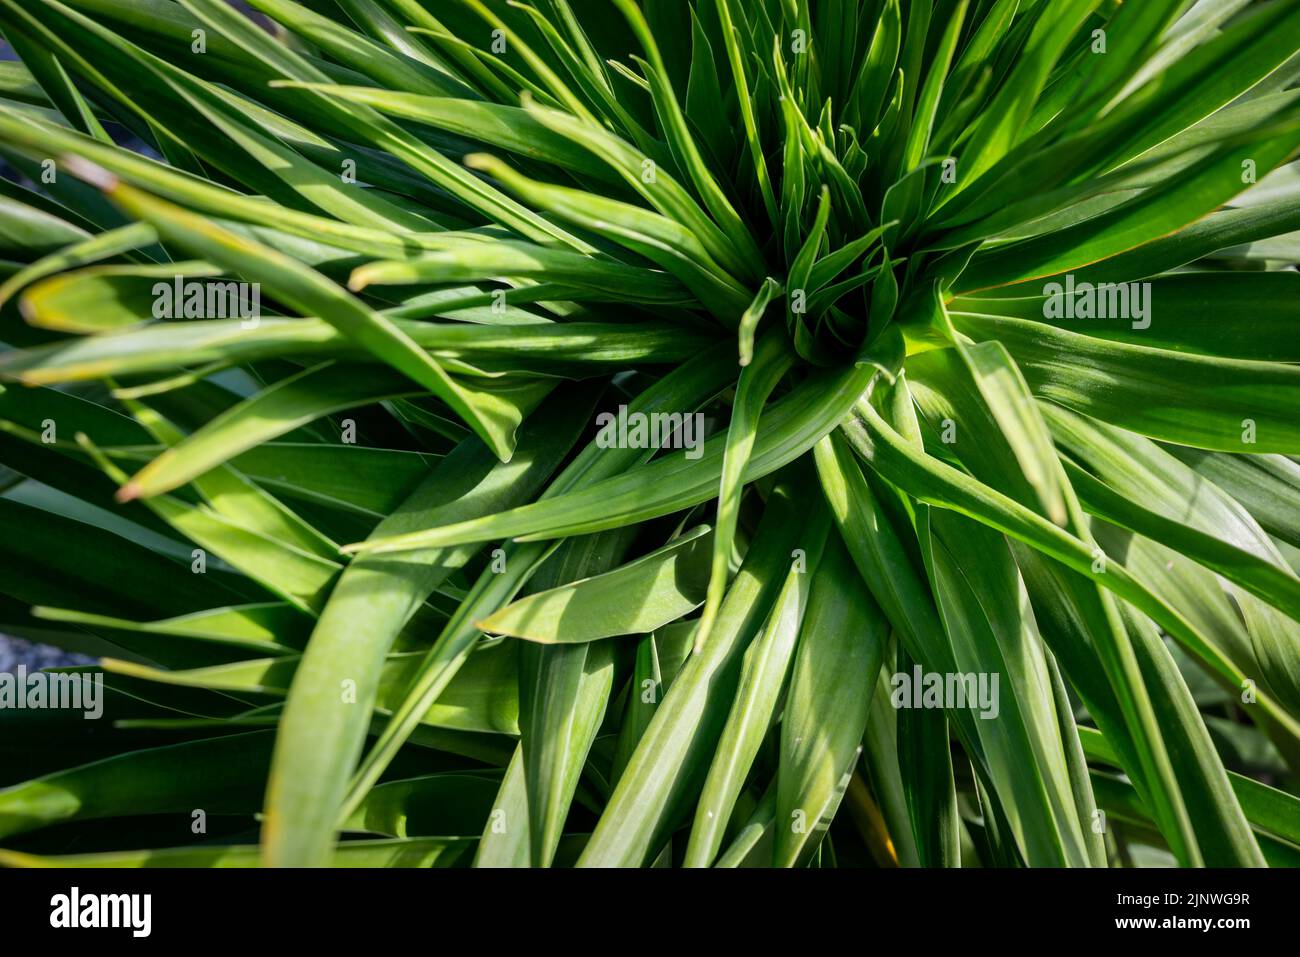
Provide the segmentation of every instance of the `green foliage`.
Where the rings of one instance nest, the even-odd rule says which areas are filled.
[[[0,631],[95,655],[65,686],[101,690],[102,726],[68,710],[0,706],[0,864],[102,866],[1133,866],[1294,866],[1300,854],[1300,358],[1292,325],[1300,321],[1300,0],[611,0],[607,5],[556,0],[251,0],[253,19],[218,0],[0,0],[0,32],[21,59],[0,68],[0,597]]]

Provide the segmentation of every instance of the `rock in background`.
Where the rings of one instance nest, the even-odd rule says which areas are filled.
[[[0,635],[0,672],[14,673],[20,665],[25,665],[29,672],[38,669],[90,663],[94,660],[85,656],[68,653],[56,648]]]

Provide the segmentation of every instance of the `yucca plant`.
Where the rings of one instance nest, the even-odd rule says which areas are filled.
[[[101,724],[74,709],[0,707],[0,861],[10,864],[913,866],[1291,865],[1300,860],[1300,551],[1300,165],[1300,1],[1281,0],[251,0],[252,17],[218,0],[0,0],[0,29],[19,61],[0,64],[2,387],[0,394],[0,631],[99,657],[64,688],[103,692]]]

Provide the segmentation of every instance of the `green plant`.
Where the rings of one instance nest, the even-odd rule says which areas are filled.
[[[2,710],[1,862],[244,864],[927,865],[1292,864],[1300,859],[1300,803],[1287,792],[1300,756],[1300,337],[1300,232],[1300,2],[1227,0],[615,0],[609,3],[384,0],[250,0],[271,31],[215,0],[0,0],[0,29],[22,62],[0,64],[0,150],[16,175],[3,183],[1,362],[0,630],[103,656],[105,730],[74,711]],[[660,413],[685,427],[636,435]]]

